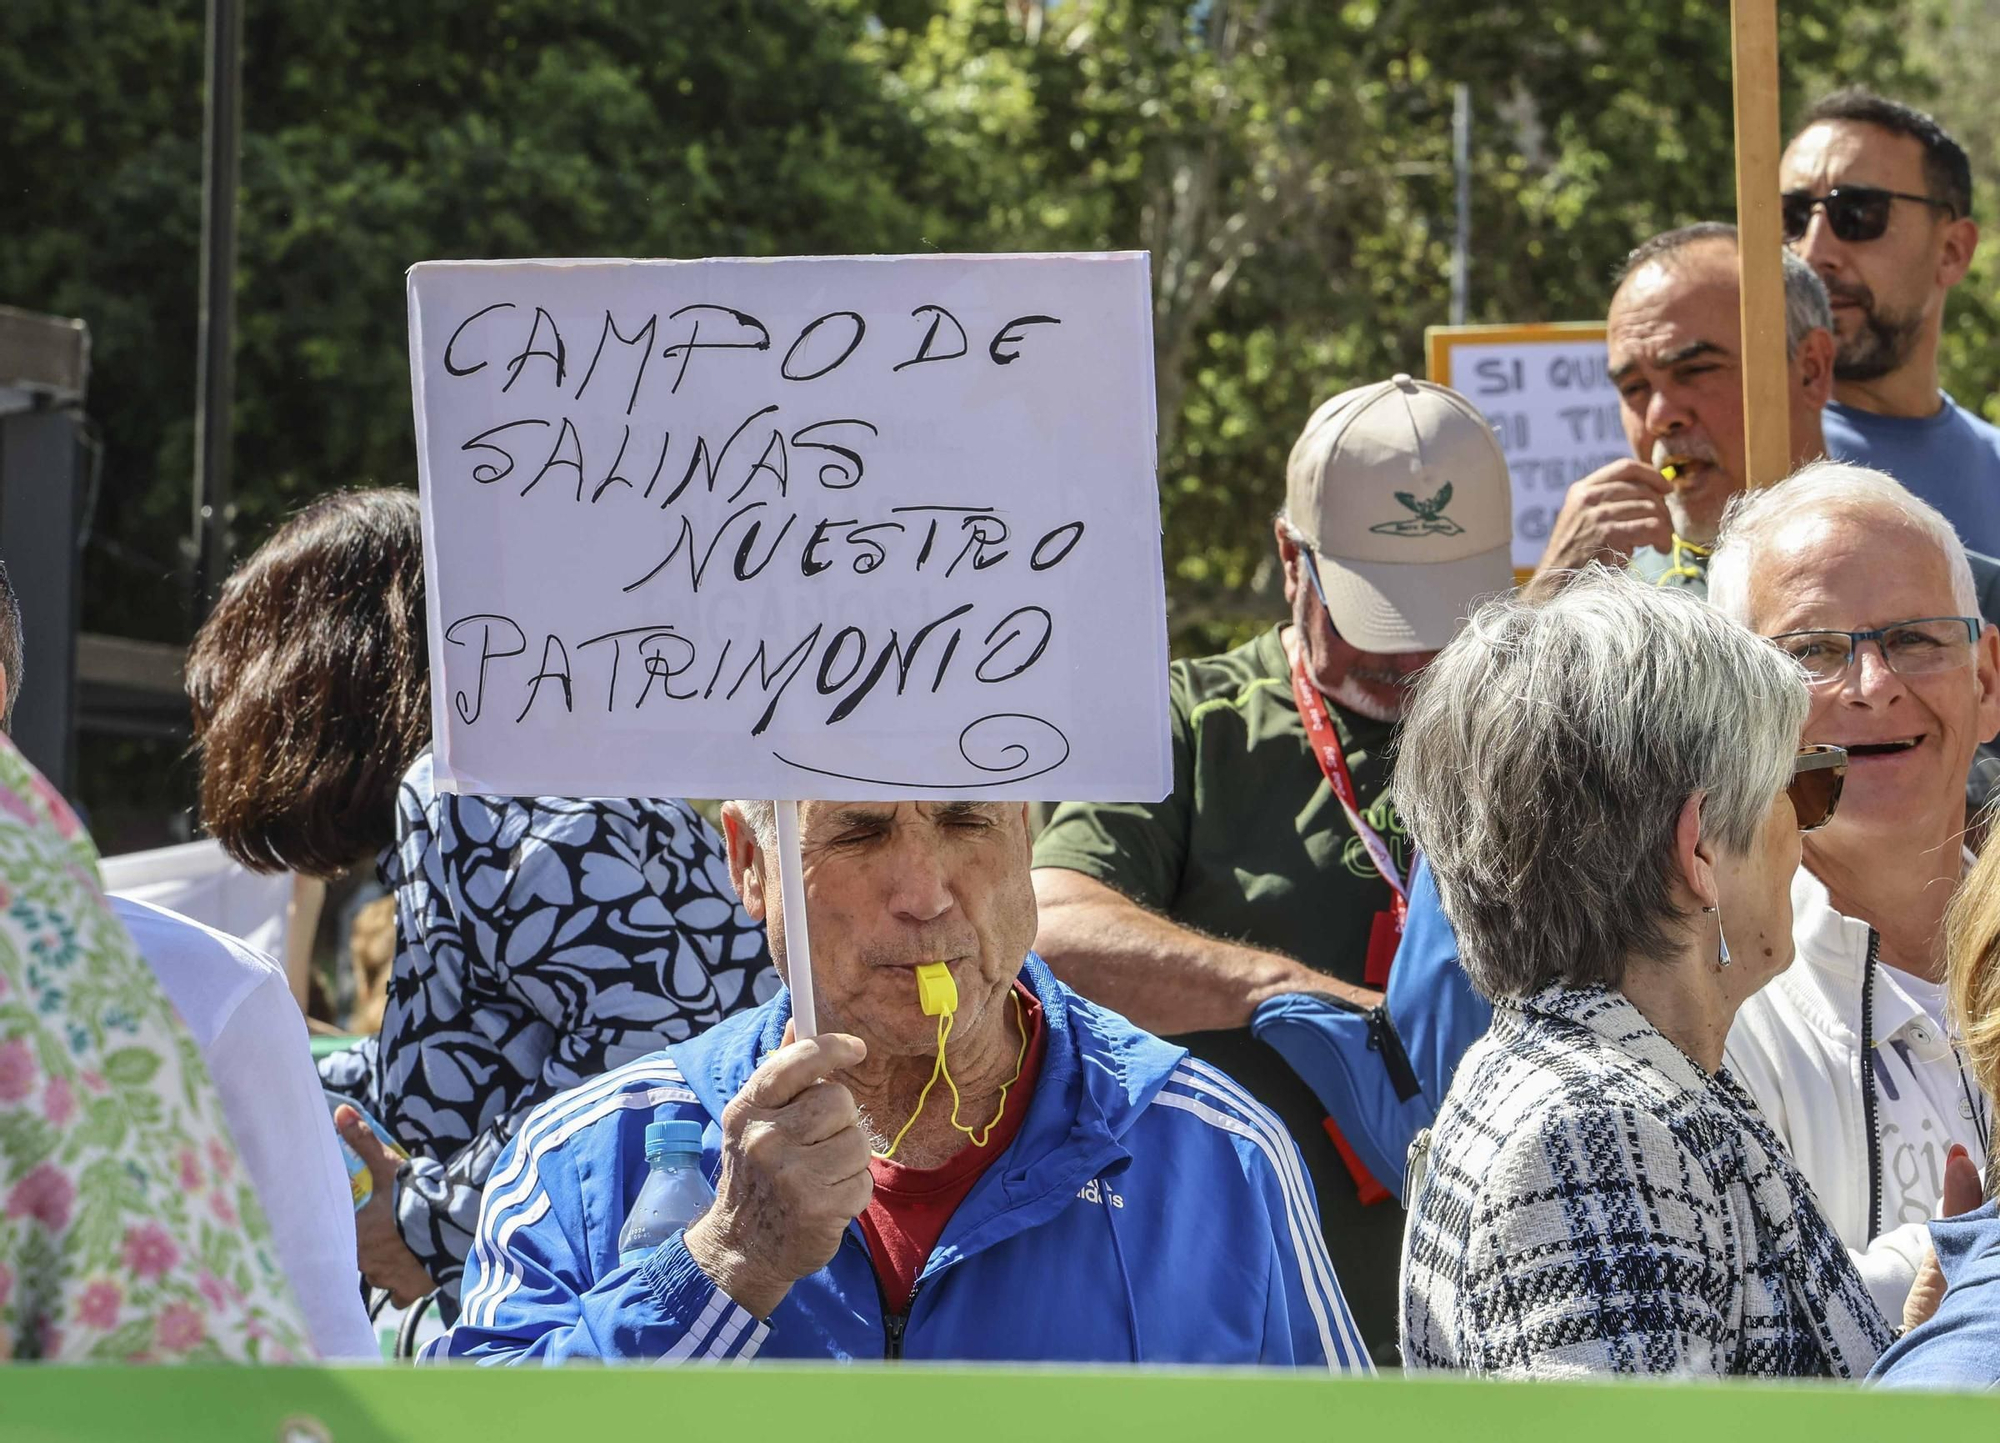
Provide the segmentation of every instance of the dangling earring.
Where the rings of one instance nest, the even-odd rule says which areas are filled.
[[[1729,967],[1733,960],[1723,931],[1719,905],[1705,906],[1701,909],[1704,914],[1714,914],[1717,920],[1719,955],[1714,967],[1715,971],[1719,972]]]

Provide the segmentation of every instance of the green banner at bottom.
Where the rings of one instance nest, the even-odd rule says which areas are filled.
[[[218,1443],[236,1439],[278,1443],[491,1443],[525,1438],[560,1443],[780,1437],[817,1443],[883,1443],[884,1437],[914,1437],[929,1443],[1065,1443],[1069,1440],[1381,1440],[1471,1439],[1475,1443],[1691,1443],[1743,1437],[1762,1443],[1824,1443],[1831,1437],[1990,1438],[2000,1421],[2000,1397],[1885,1393],[1834,1385],[1497,1384],[1445,1379],[1336,1379],[1291,1373],[1107,1371],[769,1365],[765,1366],[532,1370],[340,1368],[184,1369],[17,1367],[0,1379],[0,1438],[10,1443]]]

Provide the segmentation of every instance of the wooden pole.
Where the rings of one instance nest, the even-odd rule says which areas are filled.
[[[812,969],[811,950],[802,866],[798,802],[781,800],[774,803],[777,822],[781,902],[783,909],[787,971],[793,1006],[794,1038],[802,1041],[817,1035],[816,998]]]
[[[1470,141],[1471,117],[1469,84],[1459,83],[1454,86],[1453,129],[1453,162],[1455,182],[1455,224],[1449,302],[1449,323],[1455,327],[1466,324],[1469,289],[1470,203]]]
[[[1776,0],[1733,0],[1731,9],[1746,472],[1746,485],[1757,488],[1778,482],[1792,470],[1780,212],[1779,165],[1782,144],[1778,113],[1779,78]]]
[[[291,894],[286,914],[285,967],[288,983],[303,1016],[308,1014],[314,941],[326,898],[326,883],[319,879],[293,873]]]

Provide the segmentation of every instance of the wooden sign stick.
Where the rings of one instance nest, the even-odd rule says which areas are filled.
[[[781,905],[783,914],[788,983],[792,996],[795,1039],[803,1040],[817,1035],[816,1010],[807,912],[801,860],[799,811],[797,801],[778,801],[774,803],[777,823]]]
[[[1778,113],[1779,80],[1776,0],[1732,0],[1731,11],[1746,473],[1747,487],[1763,487],[1783,479],[1792,469],[1779,178],[1781,143]]]

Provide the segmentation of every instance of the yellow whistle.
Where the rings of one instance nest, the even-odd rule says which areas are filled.
[[[949,1015],[955,1013],[958,1003],[957,988],[946,963],[938,962],[919,966],[916,970],[920,1004],[925,1016]]]
[[[1671,483],[1676,483],[1680,478],[1681,467],[1675,464],[1670,463],[1660,468],[1661,475]]]

